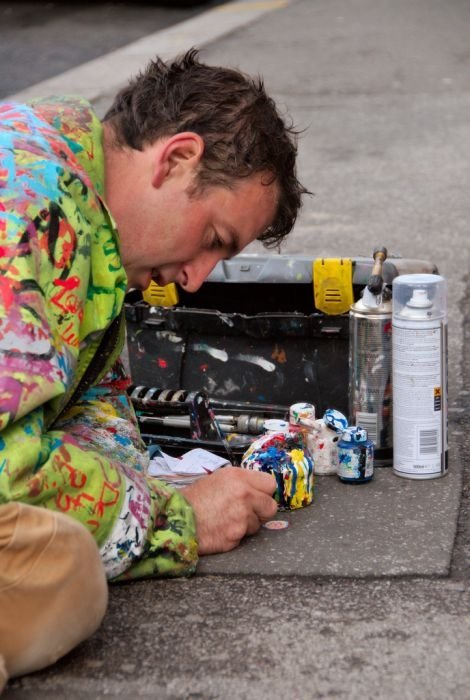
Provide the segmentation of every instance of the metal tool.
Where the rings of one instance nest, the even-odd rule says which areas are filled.
[[[242,456],[255,436],[262,433],[265,420],[272,418],[285,418],[289,411],[288,407],[272,404],[264,404],[209,398],[204,392],[179,389],[164,389],[133,384],[127,391],[136,412],[143,439],[146,444],[158,444],[169,452],[178,455],[192,448],[201,447],[227,457],[232,464],[239,464]]]
[[[213,410],[210,406],[207,395],[202,392],[176,391],[140,386],[132,386],[127,390],[131,400],[138,413],[138,419],[140,423],[146,422],[148,424],[159,420],[161,426],[166,424],[161,422],[168,416],[159,416],[159,412],[167,411],[170,405],[174,414],[173,419],[183,419],[184,427],[181,423],[179,427],[189,428],[191,440],[202,440],[219,442],[231,462],[235,463],[235,457],[229,444],[214,415]]]
[[[349,368],[349,420],[351,425],[359,426],[367,430],[369,438],[375,445],[375,466],[386,466],[391,464],[393,451],[392,382],[392,311],[390,286],[384,284],[382,271],[387,255],[387,248],[375,248],[373,255],[374,263],[371,275],[361,297],[350,309]]]
[[[222,431],[226,433],[232,433],[232,432],[256,435],[262,432],[264,424],[266,419],[263,417],[247,415],[242,414],[238,416],[226,415],[216,415],[214,417]],[[140,418],[142,423],[147,423],[169,427],[184,428],[191,428],[191,423],[190,416],[178,415],[154,416],[148,416],[144,415]]]

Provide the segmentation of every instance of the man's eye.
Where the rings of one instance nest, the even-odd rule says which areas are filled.
[[[212,238],[210,246],[212,250],[219,250],[224,248],[225,244],[223,240],[218,234],[215,230]]]

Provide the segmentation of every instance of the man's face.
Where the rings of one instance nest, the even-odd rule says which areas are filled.
[[[265,184],[268,177],[257,174],[249,178],[239,180],[231,190],[220,186],[209,187],[199,194],[188,195],[190,181],[175,179],[143,200],[140,207],[133,206],[133,217],[123,217],[122,221],[117,221],[122,240],[122,256],[130,287],[145,289],[153,278],[161,286],[175,281],[187,291],[194,292],[199,288],[218,261],[229,258],[239,252],[266,230],[273,221],[276,213],[278,197],[277,183]]]

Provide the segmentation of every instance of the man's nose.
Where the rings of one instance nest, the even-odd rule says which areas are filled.
[[[183,284],[185,290],[191,293],[196,292],[200,287],[208,276],[217,263],[222,257],[218,255],[208,254],[206,255],[200,256],[183,267],[183,273],[186,279],[184,286]]]

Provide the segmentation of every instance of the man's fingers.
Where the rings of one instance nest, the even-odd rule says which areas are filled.
[[[254,511],[260,523],[265,522],[273,517],[277,513],[278,505],[274,499],[270,496],[263,494],[261,494],[253,500],[252,505]]]
[[[270,519],[277,513],[277,504],[273,497],[276,487],[276,482],[275,477],[271,474],[255,471],[245,470],[234,467],[230,477],[236,480],[238,489],[242,490],[246,499],[245,505],[249,513],[253,513],[255,517],[254,521],[250,516],[250,529],[246,531],[251,535],[258,530],[261,523]],[[234,482],[234,496],[236,492]]]
[[[246,535],[253,535],[260,529],[262,522],[257,515],[253,511],[248,518],[246,531]]]
[[[236,546],[245,535],[251,535],[257,532],[262,522],[271,519],[277,511],[277,505],[272,497],[277,483],[272,475],[260,472],[243,470],[237,467],[226,467],[203,479],[199,480],[182,491],[194,509],[199,549],[199,554],[205,554],[226,551]]]
[[[238,467],[225,467],[222,472],[226,472],[230,471],[232,476],[234,476],[238,479],[241,478],[252,488],[269,495],[273,495],[276,489],[276,478],[271,474],[255,470],[249,470],[241,469]]]

